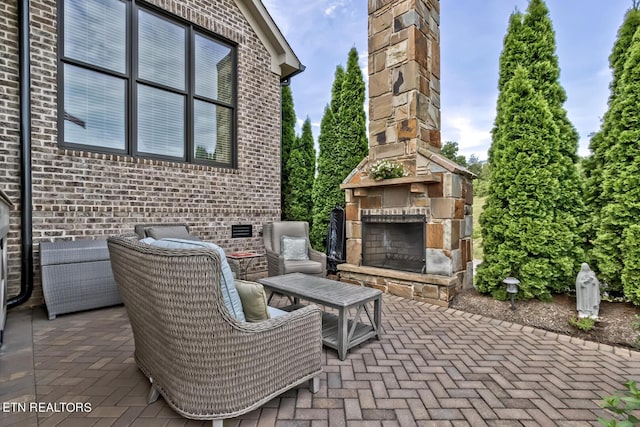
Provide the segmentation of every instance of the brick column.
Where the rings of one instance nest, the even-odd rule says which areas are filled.
[[[368,0],[369,22],[369,131],[370,159],[395,158],[409,162],[414,161],[419,146],[435,152],[440,152],[440,93],[439,0]]]

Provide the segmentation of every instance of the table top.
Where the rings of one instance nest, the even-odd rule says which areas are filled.
[[[259,257],[264,255],[265,254],[254,251],[241,251],[243,252],[238,252],[230,253],[226,254],[226,257],[232,259],[241,259]]]
[[[260,279],[257,281],[270,289],[324,305],[335,307],[348,307],[381,297],[382,292],[380,290],[336,281],[315,276],[298,273],[288,274]]]

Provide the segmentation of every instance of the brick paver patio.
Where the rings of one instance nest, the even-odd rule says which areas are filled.
[[[343,362],[338,360],[336,351],[324,349],[320,392],[314,396],[305,388],[292,390],[245,416],[225,422],[225,426],[485,426],[573,426],[598,425],[597,416],[608,416],[598,405],[602,397],[621,390],[623,381],[640,378],[640,353],[598,344],[399,298],[384,295],[383,340],[368,342],[354,349]],[[0,426],[172,426],[209,424],[184,419],[173,412],[161,399],[150,405],[145,404],[149,386],[133,362],[133,341],[125,310],[122,306],[61,316],[52,321],[47,320],[44,310],[9,312],[5,343],[0,352]],[[90,402],[92,410],[88,413],[48,412],[17,412],[8,408],[12,402]]]

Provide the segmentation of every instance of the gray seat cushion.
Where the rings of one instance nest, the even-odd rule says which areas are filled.
[[[319,262],[309,260],[299,261],[295,261],[293,260],[289,261],[285,260],[284,262],[285,274],[295,272],[307,274],[311,274],[315,275],[323,273],[322,264]]]
[[[147,236],[153,238],[157,240],[165,238],[183,239],[190,240],[201,240],[198,238],[190,234],[186,226],[176,225],[178,226],[155,226],[145,229]]]

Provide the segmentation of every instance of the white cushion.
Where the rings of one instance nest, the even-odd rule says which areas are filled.
[[[303,261],[308,260],[308,251],[307,242],[305,238],[296,237],[292,237],[284,235],[281,238],[281,254],[284,258],[285,261]]]
[[[232,316],[238,320],[244,322],[245,318],[240,298],[236,288],[232,271],[228,263],[224,250],[215,244],[207,242],[181,239],[166,238],[153,241],[151,245],[159,247],[174,249],[190,249],[205,248],[214,250],[218,253],[220,258],[222,271],[220,280],[221,284],[221,288],[224,304]]]

